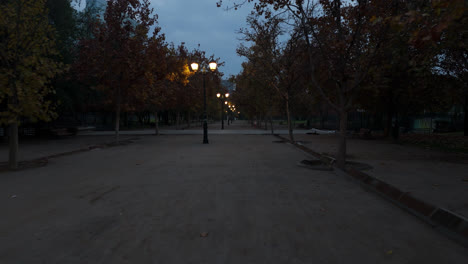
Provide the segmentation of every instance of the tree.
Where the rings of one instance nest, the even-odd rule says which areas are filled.
[[[243,63],[241,73],[235,76],[234,82],[236,83],[236,90],[230,97],[231,99],[243,114],[245,116],[251,120],[257,120],[259,123],[264,116],[265,122],[265,129],[267,129],[267,118],[270,123],[271,134],[274,133],[273,123],[272,119],[273,115],[277,113],[279,107],[277,103],[280,99],[277,92],[272,89],[262,72],[264,69],[255,65],[253,61],[250,60]]]
[[[258,20],[258,16],[250,16],[246,19],[251,29],[242,29],[240,32],[243,36],[242,40],[252,45],[246,47],[242,42],[237,50],[237,54],[247,58],[248,62],[243,66],[243,78],[249,78],[253,81],[242,82],[240,77],[239,84],[247,86],[242,91],[249,94],[244,96],[255,108],[254,114],[259,124],[263,118],[265,121],[265,128],[268,118],[272,128],[272,118],[273,110],[276,105],[273,100],[279,98],[272,95],[280,95],[281,99],[285,98],[279,89],[279,67],[275,62],[280,60],[281,49],[279,41],[279,36],[283,33],[279,25],[280,20],[273,20],[263,23]],[[290,119],[288,114],[288,126]],[[286,102],[285,107],[289,104]]]
[[[445,74],[455,78],[458,82],[458,88],[453,91],[454,96],[459,100],[456,100],[464,106],[464,136],[468,136],[468,33],[466,29],[468,26],[468,18],[466,1],[461,0],[451,1],[445,0],[440,2],[434,7],[438,10],[443,9],[442,15],[439,15],[439,21],[433,28],[438,29],[435,33],[438,38],[434,40],[439,42],[439,55],[437,58],[437,65]]]
[[[76,42],[77,38],[77,12],[72,8],[70,0],[47,0],[46,3],[47,8],[49,11],[49,16],[50,22],[54,27],[56,31],[56,47],[59,52],[61,57],[60,59],[66,64],[71,64],[74,59]]]
[[[390,134],[391,128],[393,127],[392,136],[398,140],[400,119],[409,113],[417,113],[425,111],[448,111],[452,105],[449,101],[458,101],[460,104],[465,96],[463,90],[463,70],[466,75],[466,40],[466,31],[462,30],[466,25],[466,9],[461,1],[410,1],[395,0],[379,2],[387,14],[373,20],[380,20],[379,24],[387,24],[388,28],[386,40],[382,45],[376,57],[377,63],[370,70],[371,82],[361,91],[360,102],[372,99],[380,103],[369,102],[387,115],[385,129],[386,135]],[[459,81],[459,89],[455,89],[452,81],[453,77]],[[382,17],[386,17],[385,21]]]
[[[0,100],[1,104],[0,117],[0,124],[10,125],[9,138],[10,146],[9,163],[10,169],[16,169],[18,165],[18,125],[23,121],[34,122],[38,120],[48,121],[55,117],[54,108],[47,96],[54,92],[50,85],[50,80],[61,71],[62,65],[54,59],[56,55],[54,28],[49,23],[48,12],[45,6],[45,0],[10,0],[0,4],[0,11],[2,15],[0,19]]]
[[[285,108],[287,116],[290,140],[294,142],[292,121],[291,116],[291,112],[295,105],[294,100],[298,95],[303,93],[306,87],[306,81],[304,77],[304,69],[308,67],[304,60],[303,45],[297,34],[292,34],[282,51],[276,65],[278,66],[277,73],[279,77],[279,84],[275,88],[283,99],[285,103]]]
[[[157,23],[157,16],[152,16],[153,10],[149,8],[149,0],[112,0],[108,1],[103,21],[96,20],[93,29],[92,37],[80,41],[80,58],[76,65],[81,79],[103,91],[107,96],[107,103],[114,106],[115,112],[115,129],[116,141],[119,141],[120,119],[122,108],[128,107],[128,102],[123,100],[133,93],[132,89],[142,87],[137,85],[148,71],[140,66],[146,64],[140,60],[146,59],[140,54],[144,54],[148,39],[147,35],[151,26]],[[158,34],[158,29],[153,33]]]
[[[158,111],[177,108],[180,98],[191,94],[185,90],[189,82],[188,78],[193,75],[188,68],[188,62],[187,60],[188,52],[183,44],[177,47],[172,44],[164,49],[164,54],[158,55],[163,57],[161,61],[154,65],[159,69],[160,75],[152,73],[153,83],[149,91],[149,106],[155,114],[155,131],[156,135],[159,135],[158,116]],[[179,119],[181,113],[177,113]]]
[[[426,63],[412,63],[416,58],[420,56],[420,52],[412,47],[408,42],[412,34],[409,27],[404,27],[397,23],[394,18],[409,11],[409,7],[406,2],[398,0],[392,1],[380,2],[385,13],[373,16],[372,23],[378,23],[387,27],[386,37],[386,41],[380,45],[380,48],[375,57],[376,64],[372,65],[369,71],[370,78],[362,86],[360,90],[357,102],[361,109],[373,110],[377,113],[382,113],[386,116],[385,120],[384,133],[386,137],[391,135],[396,139],[398,138],[400,122],[403,116],[409,113],[411,108],[416,111],[425,94],[429,94],[426,90],[427,86],[421,85],[421,81],[430,73],[430,66]],[[370,37],[375,35],[375,32],[370,32]],[[375,39],[371,37],[371,41],[380,41]],[[415,96],[410,95],[419,95],[415,101]]]
[[[294,104],[293,100],[303,87],[305,87],[304,83],[299,85],[300,81],[304,79],[304,73],[305,63],[303,59],[304,46],[298,34],[293,33],[290,38],[286,43],[281,43],[279,38],[282,33],[280,25],[281,19],[269,17],[266,22],[261,22],[258,17],[250,16],[247,20],[251,29],[247,29],[241,30],[245,41],[252,42],[252,46],[248,47],[241,45],[238,50],[238,54],[246,57],[255,69],[255,75],[250,76],[266,84],[267,87],[274,90],[282,100],[284,104],[284,109],[287,117],[290,140],[294,142],[291,109]],[[271,120],[271,108],[274,104],[269,102],[268,106]],[[266,93],[272,93],[272,91],[266,91]]]
[[[155,119],[155,134],[159,136],[158,112],[164,104],[166,99],[169,95],[170,91],[166,88],[165,83],[167,79],[168,72],[167,61],[168,48],[164,40],[164,35],[154,34],[149,41],[143,56],[146,58],[144,68],[146,69],[145,73],[145,77],[140,85],[143,85],[142,89],[138,89],[136,94],[137,98],[136,103],[137,107],[140,106],[140,110],[147,111],[150,113],[154,113]],[[154,30],[160,30],[158,27]]]
[[[184,112],[186,115],[187,123],[190,123],[190,116],[191,112],[201,113],[202,105],[202,92],[199,88],[199,86],[194,85],[194,80],[199,80],[201,75],[193,73],[189,68],[189,64],[194,61],[201,62],[204,57],[205,53],[199,49],[189,52],[183,44],[178,47],[179,48],[171,50],[170,59],[170,63],[168,73],[169,86],[172,91],[171,103],[170,108],[175,114],[176,127],[179,129],[181,124]]]
[[[305,42],[306,52],[309,62],[309,79],[313,86],[330,106],[338,112],[340,119],[340,129],[339,146],[337,156],[337,166],[345,169],[347,123],[348,113],[353,107],[356,94],[367,75],[370,66],[373,62],[375,54],[381,42],[382,31],[375,36],[379,41],[371,42],[368,35],[373,27],[379,27],[378,23],[371,23],[372,15],[380,13],[373,1],[361,0],[345,3],[339,0],[323,0],[319,1],[309,0],[245,0],[244,2],[254,2],[254,9],[257,14],[267,17],[275,16],[276,11],[279,15],[286,14],[293,19],[294,26],[300,31]],[[317,64],[327,68],[327,77],[324,82],[319,82]],[[333,89],[327,89],[329,81],[334,83]],[[233,5],[236,9],[243,3]],[[223,1],[219,1],[217,6],[221,6]]]
[[[81,32],[79,29],[81,15],[72,6],[72,0],[47,0],[46,5],[49,11],[49,23],[54,26],[56,33],[56,45],[58,52],[57,60],[68,66],[74,63],[76,59],[77,49],[77,43]],[[78,117],[77,112],[80,111],[84,104],[86,91],[81,88],[78,82],[74,77],[71,71],[66,70],[54,78],[52,85],[56,93],[51,99],[57,104],[56,110],[58,114],[57,119],[48,126],[60,125],[64,120],[68,123],[72,120],[77,121]]]

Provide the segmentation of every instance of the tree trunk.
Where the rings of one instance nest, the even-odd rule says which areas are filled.
[[[359,112],[360,118],[360,129],[364,128],[363,127],[363,112]]]
[[[15,122],[10,124],[9,135],[9,167],[10,169],[14,170],[18,168],[18,123],[16,120]]]
[[[150,112],[146,111],[144,117],[144,126],[145,126],[149,125],[150,121]]]
[[[188,111],[187,114],[187,127],[190,128],[191,128],[191,118],[190,111]]]
[[[120,104],[117,104],[116,108],[115,117],[115,130],[116,142],[119,142],[119,138],[120,130],[119,132],[120,124]]]
[[[324,106],[322,102],[319,107],[320,123],[320,129],[325,129],[325,124],[328,118],[328,110],[324,110]]]
[[[121,89],[123,77],[123,75],[124,74],[120,73],[119,80],[119,82],[117,86],[116,103],[115,122],[115,128],[116,142],[119,142],[120,125],[120,121],[121,103]]]
[[[343,169],[345,169],[346,161],[346,140],[347,124],[348,114],[346,110],[342,109],[341,109],[339,115],[340,113],[340,125],[339,130],[340,128],[339,142],[339,146],[337,156],[337,164],[338,168]]]
[[[393,112],[390,108],[387,112],[386,122],[384,130],[384,137],[387,138],[390,136],[391,129],[392,127]]]
[[[269,119],[271,131],[271,134],[274,134],[274,130],[272,117],[270,114]]]
[[[319,115],[320,129],[324,129],[324,114],[322,109],[319,109]],[[315,121],[314,124],[315,126]]]
[[[179,111],[178,110],[176,117],[176,129],[179,130],[180,128],[180,122],[181,116]]]
[[[137,116],[139,125],[141,126],[145,125],[145,118],[144,113],[138,113],[136,114]]]
[[[169,115],[168,111],[164,111],[163,114],[163,118],[162,118],[165,125],[169,125]]]
[[[155,118],[155,135],[159,135],[158,136],[160,135],[159,126],[159,121],[158,112],[156,111],[154,112]]]
[[[464,111],[464,136],[468,136],[468,91],[465,96]]]
[[[394,115],[396,111],[395,112],[394,96],[392,91],[390,90],[387,95],[387,115],[386,124],[384,130],[384,137],[387,138],[391,136],[392,132],[392,120]]]
[[[393,125],[392,132],[392,137],[394,140],[398,140],[399,138],[399,131],[400,133],[399,124],[399,120],[398,113],[399,112],[395,111],[395,121]]]
[[[288,125],[289,135],[291,142],[294,142],[293,132],[293,128],[292,125],[290,112],[289,105],[289,100],[286,100],[286,109]]]
[[[371,129],[372,129],[371,124],[371,118],[370,114],[366,114],[366,128]]]
[[[119,142],[120,124],[120,117],[121,105],[120,101],[121,101],[120,89],[119,89],[117,97],[116,107],[115,118],[115,130],[116,142]]]

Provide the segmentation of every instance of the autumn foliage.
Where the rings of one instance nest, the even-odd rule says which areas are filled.
[[[50,83],[55,76],[64,70],[64,66],[53,58],[56,54],[54,28],[48,23],[47,10],[45,6],[45,0],[12,0],[0,4],[0,103],[0,124],[9,126],[10,154],[10,168],[16,169],[18,161],[18,126],[21,121],[35,122],[39,120],[48,121],[55,117],[54,106],[48,96],[55,92]]]
[[[200,76],[195,76],[187,67],[194,59],[201,63],[208,60],[202,50],[188,51],[184,44],[177,46],[167,42],[158,25],[157,15],[150,6],[150,0],[108,0],[103,10],[91,5],[79,12],[73,9],[69,0],[0,0],[0,125],[9,126],[10,152],[11,168],[17,168],[18,146],[18,127],[22,125],[35,126],[41,130],[53,128],[57,117],[67,117],[78,121],[80,114],[89,112],[114,113],[112,120],[115,126],[116,140],[118,140],[122,117],[131,114],[149,123],[150,115],[154,117],[155,130],[158,134],[159,113],[170,112],[189,120],[191,115],[196,119],[200,114],[201,90]],[[208,81],[208,89],[211,93],[218,88],[221,73],[211,75]],[[216,102],[216,98],[210,98],[210,105]],[[44,122],[36,125],[37,120]]]
[[[346,152],[346,136],[348,132],[348,115],[357,109],[376,114],[384,113],[386,122],[386,135],[391,134],[398,139],[399,123],[402,117],[424,111],[447,110],[458,96],[458,104],[463,104],[467,113],[468,99],[466,53],[466,20],[466,1],[456,1],[440,0],[436,1],[368,0],[345,1],[335,0],[261,0],[229,1],[217,1],[219,7],[223,6],[228,9],[238,9],[249,3],[254,3],[252,13],[256,16],[254,23],[250,23],[251,30],[240,32],[248,37],[244,39],[252,45],[240,54],[248,59],[239,80],[248,75],[258,79],[261,76],[268,76],[278,84],[269,83],[272,88],[279,84],[278,94],[284,98],[284,91],[289,86],[288,82],[280,82],[288,72],[300,76],[302,89],[297,90],[303,95],[290,105],[307,104],[326,105],[338,114],[340,136],[337,157],[338,165],[344,169]],[[280,67],[282,56],[286,58],[298,56],[300,62],[294,71],[290,71],[291,67],[286,66]],[[282,32],[283,41],[277,41],[278,37],[273,38],[276,42],[265,50],[265,45],[277,32]],[[250,83],[242,81],[246,86],[242,90],[261,88]],[[286,55],[287,45],[297,47],[293,54]],[[278,21],[282,21],[280,30],[270,28]],[[465,134],[468,134],[468,119],[465,113]],[[275,54],[275,60],[265,58],[265,54]],[[281,69],[272,75],[272,65]],[[264,67],[259,67],[258,61],[264,61]],[[314,107],[301,107],[312,112]],[[259,30],[258,24],[267,30]],[[307,61],[300,60],[307,57]]]
[[[99,91],[103,94],[105,101],[100,105],[105,109],[113,109],[115,113],[115,128],[117,140],[119,134],[121,112],[140,113],[153,113],[158,120],[158,112],[167,109],[174,109],[177,113],[190,111],[194,107],[191,101],[196,98],[199,87],[192,89],[188,79],[193,75],[188,68],[192,56],[183,45],[176,47],[165,42],[165,38],[157,24],[157,16],[149,6],[149,0],[114,0],[108,2],[103,18],[93,21],[91,37],[80,40],[79,58],[74,67],[76,74],[81,81]],[[156,134],[158,129],[156,120]]]

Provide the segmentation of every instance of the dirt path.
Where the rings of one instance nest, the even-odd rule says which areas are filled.
[[[212,135],[208,146],[200,143],[199,136],[176,136],[144,137],[130,145],[84,152],[79,154],[52,159],[46,167],[19,172],[5,173],[0,177],[0,206],[2,213],[0,220],[0,263],[236,263],[468,263],[468,251],[408,214],[371,193],[366,192],[354,183],[331,172],[313,171],[296,165],[308,156],[287,144],[271,143],[277,139],[271,136]]]

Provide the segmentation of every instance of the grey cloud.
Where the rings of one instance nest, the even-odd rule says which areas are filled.
[[[189,49],[195,48],[200,44],[201,49],[206,51],[208,55],[214,54],[216,57],[220,57],[222,61],[225,61],[225,66],[219,69],[227,76],[238,73],[241,69],[241,63],[244,60],[236,55],[236,49],[239,43],[236,32],[242,27],[245,27],[245,20],[251,9],[248,7],[235,11],[225,11],[221,8],[216,8],[216,0],[200,0],[196,1],[176,0],[152,0],[152,6],[159,17],[159,23],[168,42],[173,42],[177,45],[184,41]]]

